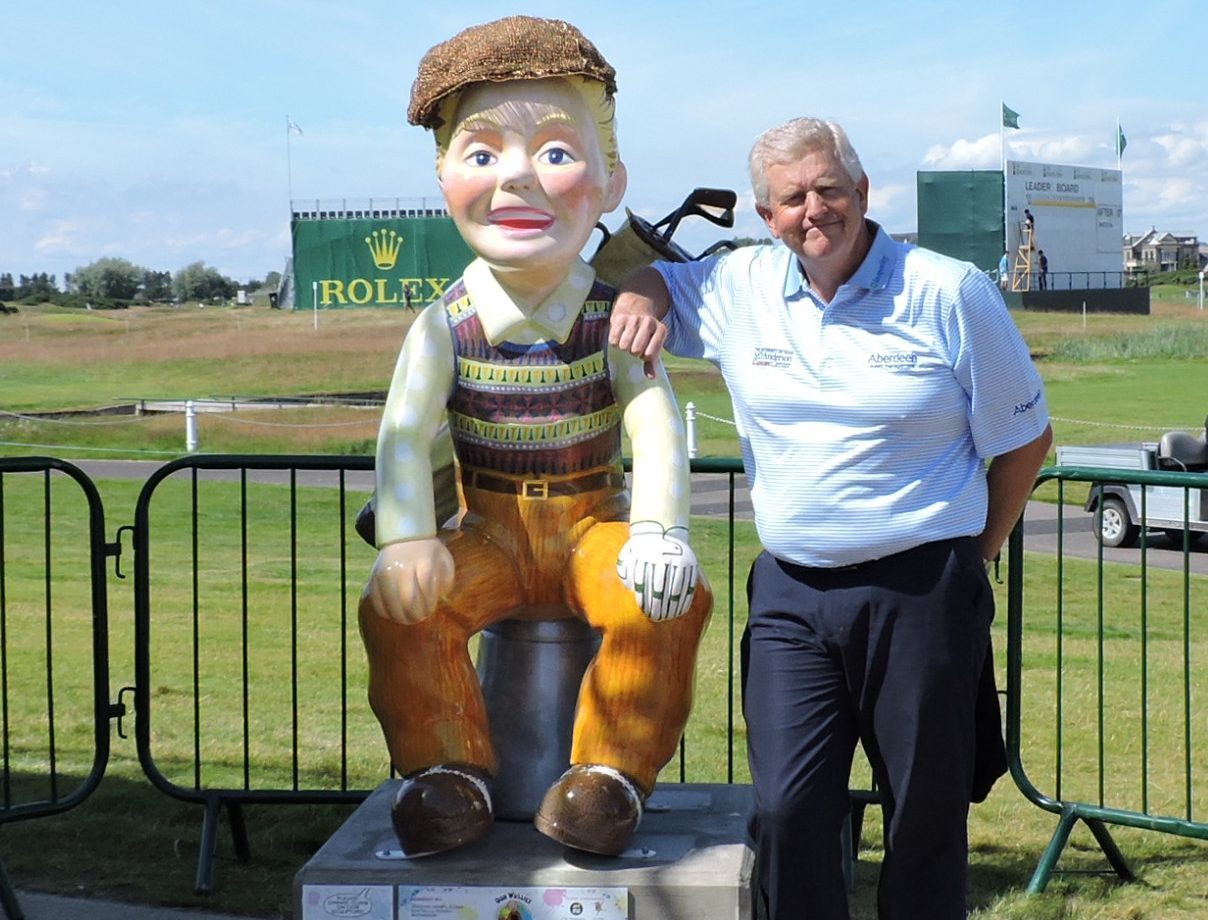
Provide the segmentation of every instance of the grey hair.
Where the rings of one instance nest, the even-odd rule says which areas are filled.
[[[843,128],[836,123],[810,117],[799,117],[765,131],[755,142],[749,155],[748,164],[756,205],[769,207],[769,190],[766,174],[768,166],[791,163],[810,153],[822,150],[832,153],[854,182],[858,183],[865,175],[863,167]]]

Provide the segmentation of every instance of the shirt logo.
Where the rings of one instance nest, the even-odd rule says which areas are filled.
[[[868,365],[873,368],[884,368],[888,369],[911,368],[917,366],[919,359],[918,354],[913,352],[893,352],[889,353],[871,353],[868,357]]]
[[[766,347],[755,347],[751,366],[785,369],[791,366],[793,355],[791,350]]]
[[[1036,405],[1040,402],[1041,396],[1039,390],[1028,402],[1018,404],[1014,407],[1013,416],[1019,415],[1034,409]]]

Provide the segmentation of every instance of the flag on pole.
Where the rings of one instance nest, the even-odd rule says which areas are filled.
[[[1019,129],[1019,113],[1013,110],[1004,103],[1001,104],[1002,112],[1002,125],[1005,127]]]
[[[1118,125],[1117,131],[1116,148],[1117,156],[1121,157],[1127,145],[1127,140],[1122,128]]]
[[[292,134],[296,134],[300,136],[304,133],[300,127],[287,115],[287,133]]]

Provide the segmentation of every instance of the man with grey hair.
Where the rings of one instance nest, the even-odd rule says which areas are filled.
[[[1018,518],[1052,440],[1042,382],[995,284],[973,265],[893,240],[867,216],[869,180],[842,127],[801,117],[764,133],[751,150],[750,166],[757,211],[780,244],[748,247],[694,263],[659,263],[630,277],[613,307],[611,343],[653,362],[663,344],[674,353],[713,361],[730,390],[762,551],[751,568],[749,621],[743,640],[743,705],[754,790],[758,880],[771,920],[848,918],[840,833],[849,811],[848,781],[855,745],[861,741],[877,778],[884,815],[884,855],[878,892],[880,919],[956,920],[966,915],[967,807],[988,791],[987,777],[976,774],[979,687],[984,702],[994,598],[986,571]]]

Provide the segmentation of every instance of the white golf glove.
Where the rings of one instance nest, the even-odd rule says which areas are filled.
[[[623,584],[632,591],[643,613],[654,622],[677,618],[686,612],[691,605],[697,585],[697,557],[686,540],[687,530],[678,526],[666,532],[658,522],[643,521],[630,524],[630,537],[620,551],[617,562],[617,573]]]

